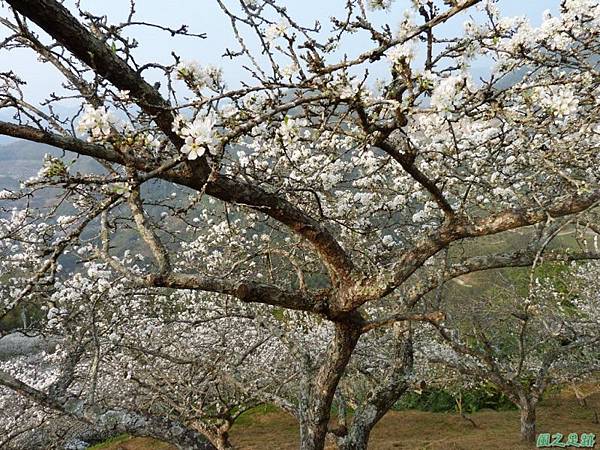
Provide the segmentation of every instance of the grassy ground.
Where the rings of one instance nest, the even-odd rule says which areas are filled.
[[[148,438],[132,438],[126,435],[120,435],[105,442],[91,447],[87,450],[175,450],[175,447],[165,443]]]
[[[471,416],[477,427],[453,413],[435,413],[416,411],[395,411],[388,413],[374,429],[370,443],[370,448],[378,450],[404,449],[419,450],[519,450],[531,448],[523,445],[519,442],[519,411],[507,411],[499,412],[487,410],[476,413]],[[240,422],[233,427],[231,437],[237,448],[247,450],[285,450],[298,448],[298,432],[295,420],[285,414],[268,408],[254,412],[242,418]],[[561,433],[565,436],[572,432],[580,433],[591,432],[600,437],[600,425],[592,423],[594,415],[591,409],[579,406],[570,392],[547,399],[538,409],[538,432]],[[148,439],[124,439],[118,442],[108,443],[94,449],[117,450],[170,450],[174,448]],[[600,393],[588,400],[588,405],[600,410]]]

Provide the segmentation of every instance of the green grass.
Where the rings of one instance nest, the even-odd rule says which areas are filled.
[[[242,426],[252,424],[257,416],[266,415],[264,414],[280,412],[278,408],[272,405],[268,404],[264,404],[255,407],[241,414],[235,422],[234,426]]]
[[[95,450],[108,449],[113,447],[124,442],[132,438],[127,434],[122,434],[111,438],[101,443],[95,445],[88,448],[88,450]]]

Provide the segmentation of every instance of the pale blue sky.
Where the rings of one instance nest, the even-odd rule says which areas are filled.
[[[137,54],[140,62],[158,61],[164,63],[172,63],[171,49],[186,59],[194,59],[201,63],[221,66],[229,83],[233,86],[244,74],[238,61],[233,63],[221,57],[226,46],[237,49],[228,21],[214,0],[137,0],[138,19],[178,27],[184,23],[190,26],[190,31],[207,33],[208,38],[204,40],[178,37],[173,39],[167,34],[143,28],[130,29],[130,35],[136,37],[141,44]],[[0,51],[0,71],[13,70],[28,82],[26,90],[29,97],[38,100],[57,87],[61,79],[49,65],[38,62],[33,54],[27,51],[12,52]],[[287,0],[279,3],[287,6],[292,16],[302,23],[308,25],[319,19],[325,31],[329,29],[329,17],[342,11],[345,0]],[[535,25],[539,23],[544,10],[549,9],[555,14],[559,0],[500,0],[498,4],[503,14],[508,16],[527,15]],[[111,22],[118,22],[124,19],[128,9],[129,0],[82,0],[83,7],[96,13],[107,14]],[[409,6],[409,0],[396,0],[391,11],[373,13],[373,20],[377,23],[388,22],[394,31],[401,19],[403,10]],[[341,49],[351,55],[358,53],[369,44],[365,36],[356,38],[352,45]],[[468,15],[463,14],[444,26],[448,32],[461,28]],[[373,67],[371,71],[379,72],[384,73],[383,68]],[[224,0],[229,5],[235,5],[238,0]],[[0,9],[0,14],[7,15],[6,7]],[[65,4],[70,7],[74,0],[66,0]]]

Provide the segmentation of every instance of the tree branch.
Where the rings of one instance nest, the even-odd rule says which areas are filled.
[[[600,189],[588,193],[570,196],[540,207],[532,208],[511,209],[479,219],[472,220],[462,217],[457,217],[452,221],[445,223],[440,228],[418,242],[412,248],[401,255],[391,269],[376,276],[359,280],[351,293],[353,301],[350,307],[354,308],[371,300],[380,298],[391,293],[399,286],[431,257],[451,243],[462,239],[487,236],[510,230],[535,224],[546,220],[550,217],[561,217],[582,212],[596,206],[600,200]]]
[[[159,178],[206,193],[223,201],[246,206],[265,214],[282,223],[296,233],[310,242],[321,257],[333,276],[348,280],[352,274],[354,267],[350,257],[323,224],[309,216],[288,201],[276,195],[262,190],[258,187],[243,181],[221,176],[206,181],[195,176],[192,172],[170,168],[168,164],[164,170],[157,170],[146,161],[131,155],[125,156],[109,147],[85,142],[77,138],[57,134],[25,125],[18,125],[0,121],[0,134],[50,145],[82,155],[133,167],[137,170],[146,173],[153,173]],[[145,182],[149,178],[141,176]]]

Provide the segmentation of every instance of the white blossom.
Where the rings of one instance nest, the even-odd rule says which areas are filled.
[[[445,116],[449,116],[463,97],[467,82],[465,75],[460,74],[458,75],[452,75],[441,79],[431,95],[431,106],[435,108]]]
[[[284,20],[277,22],[268,26],[265,32],[265,37],[268,42],[272,42],[278,38],[284,36],[289,27],[289,23]]]
[[[193,160],[203,156],[207,149],[212,154],[216,154],[218,141],[215,130],[216,118],[212,115],[207,116],[198,116],[194,121],[183,126],[178,132],[181,137],[184,138],[185,142],[181,149],[182,153],[186,154],[189,160]],[[184,119],[178,119],[180,124]]]
[[[541,106],[551,111],[555,115],[560,118],[568,116],[576,112],[578,108],[579,101],[575,95],[574,91],[569,86],[558,86],[554,85],[549,87],[540,87],[535,89],[536,96],[539,101]]]
[[[95,108],[90,105],[86,105],[82,116],[79,121],[78,125],[76,129],[79,133],[88,133],[88,141],[92,142],[97,141],[103,141],[110,137],[113,128],[117,127],[119,123],[118,119],[104,107]]]
[[[415,56],[415,45],[412,40],[401,44],[399,44],[390,48],[390,49],[386,51],[386,55],[390,61],[393,65],[397,64],[403,61],[408,61],[412,60]]]

